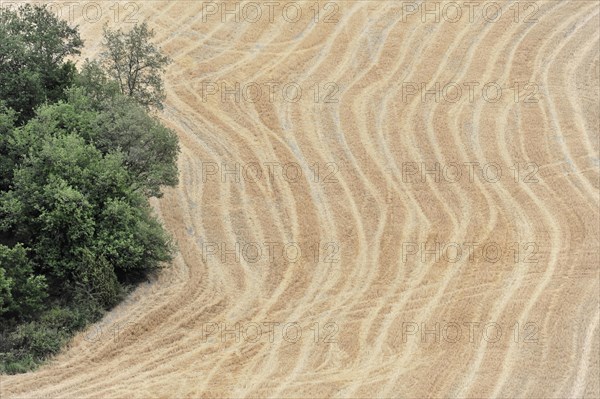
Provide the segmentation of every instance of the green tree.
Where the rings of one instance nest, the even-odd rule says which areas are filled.
[[[131,175],[124,166],[123,154],[117,152],[104,155],[95,147],[76,134],[63,132],[54,136],[38,130],[36,144],[15,171],[11,189],[0,196],[0,214],[4,223],[0,228],[31,249],[31,259],[38,267],[38,271],[46,275],[50,283],[50,293],[63,297],[71,295],[64,291],[65,287],[87,294],[90,299],[107,308],[115,304],[120,292],[119,281],[133,281],[171,258],[171,240],[152,215],[146,197],[131,188]],[[26,135],[29,126],[15,131],[15,136]]]
[[[69,27],[66,21],[60,19],[45,6],[25,4],[15,10],[4,9],[0,15],[0,98],[6,101],[6,105],[17,112],[20,124],[33,116],[36,107],[45,102],[54,102],[64,97],[64,90],[72,84],[76,71],[75,64],[66,57],[78,54],[83,43],[76,29]]]
[[[38,111],[36,118],[32,119],[27,128],[28,131],[42,129],[51,134],[64,130],[78,134],[104,154],[121,152],[124,158],[124,165],[131,174],[133,186],[147,196],[161,197],[161,185],[174,186],[178,183],[177,157],[180,151],[177,136],[173,131],[163,126],[160,121],[150,115],[131,98],[118,94],[99,101],[92,101],[87,94],[86,89],[75,88],[69,91],[68,101],[41,107]],[[35,145],[36,134],[24,132],[21,136],[17,152],[21,152]],[[105,92],[100,88],[96,93]]]
[[[45,276],[35,274],[32,262],[28,259],[25,248],[19,244],[11,248],[0,244],[0,315],[9,313],[18,318],[22,319],[26,318],[26,315],[35,314],[41,310],[43,303],[47,296],[47,286]]]
[[[108,31],[107,36],[117,50],[122,46],[128,68],[117,76],[108,62],[86,61],[78,73],[68,57],[77,54],[82,43],[76,30],[59,20],[43,6],[22,5],[18,10],[4,12],[0,17],[0,335],[0,372],[14,373],[28,371],[51,354],[57,353],[73,333],[99,318],[103,311],[115,305],[130,288],[171,259],[173,251],[171,239],[154,215],[148,201],[148,196],[161,196],[161,186],[177,184],[177,136],[147,112],[149,107],[159,106],[164,96],[160,74],[168,61],[149,40],[153,35],[144,23],[127,34]]]
[[[160,48],[151,42],[155,34],[145,23],[135,25],[132,30],[126,33],[121,30],[112,30],[105,25],[104,30],[104,50],[101,54],[101,65],[118,84],[122,93],[133,98],[139,103],[146,107],[162,108],[162,102],[165,97],[162,79],[162,75],[166,67],[171,61],[168,57],[162,54]]]
[[[6,108],[5,103],[0,100],[0,191],[6,190],[10,183],[14,166],[14,161],[8,156],[8,142],[7,142],[9,135],[14,128],[17,117],[15,112],[11,109]]]
[[[114,97],[121,92],[119,84],[115,80],[111,80],[98,61],[86,59],[75,79],[75,85],[84,90],[85,95],[91,102],[96,103],[107,100]]]
[[[4,314],[4,313],[10,309],[10,305],[13,301],[12,297],[11,288],[13,283],[11,279],[7,277],[4,268],[0,267],[0,315]]]
[[[177,137],[175,133],[161,124],[156,118],[150,116],[137,104],[123,97],[117,97],[100,104],[100,111],[96,121],[98,129],[94,131],[95,136],[87,138],[106,154],[119,148],[123,153],[125,158],[125,165],[135,178],[136,186],[140,188],[145,195],[158,197],[162,196],[161,189],[163,185],[172,186],[176,185],[178,181],[177,157],[180,150]]]

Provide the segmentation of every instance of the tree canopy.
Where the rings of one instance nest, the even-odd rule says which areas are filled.
[[[112,30],[106,26],[104,27],[105,49],[101,54],[101,64],[118,83],[122,93],[135,99],[144,106],[162,108],[162,102],[165,98],[164,89],[161,76],[165,68],[171,61],[168,57],[162,54],[160,50],[151,40],[155,35],[153,30],[149,29],[145,22],[134,27],[128,32],[124,32],[120,29]]]
[[[179,151],[177,136],[147,110],[158,106],[164,98],[161,74],[168,60],[150,40],[153,36],[146,24],[135,26],[130,33],[106,31],[107,53],[118,55],[112,64],[106,60],[86,60],[79,70],[69,56],[77,55],[83,44],[76,29],[56,17],[44,6],[23,5],[15,11],[7,10],[0,15],[0,332],[0,372],[14,373],[28,370],[61,348],[70,336],[113,306],[133,287],[171,259],[174,251],[172,240],[153,213],[148,197],[161,197],[163,187],[178,184],[177,158]],[[132,63],[130,69],[122,70],[124,60]]]
[[[65,60],[70,56],[79,54],[83,43],[77,30],[58,18],[46,7],[25,4],[15,10],[3,9],[0,15],[0,72],[0,98],[4,100],[7,106],[16,111],[20,121],[26,120],[33,116],[35,108],[45,102],[53,102],[63,98],[64,90],[72,84],[76,71],[75,63]]]

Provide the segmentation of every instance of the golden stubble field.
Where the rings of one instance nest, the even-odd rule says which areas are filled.
[[[377,397],[525,397],[548,398],[599,397],[599,143],[600,7],[597,1],[469,2],[338,1],[258,2],[144,1],[105,1],[53,4],[80,27],[88,57],[97,54],[103,22],[129,29],[132,20],[147,20],[157,33],[156,39],[173,61],[165,77],[168,97],[161,117],[181,138],[180,184],[153,203],[180,249],[174,263],[155,280],[142,286],[100,322],[76,337],[65,351],[33,374],[0,377],[0,398],[12,398]]]

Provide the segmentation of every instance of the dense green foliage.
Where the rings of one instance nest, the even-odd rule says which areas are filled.
[[[122,93],[135,98],[139,103],[149,107],[156,107],[161,108],[165,96],[162,84],[161,74],[166,66],[170,63],[170,59],[162,54],[157,46],[150,41],[154,36],[154,32],[148,29],[146,22],[135,26],[128,34],[120,30],[113,31],[105,26],[104,33],[107,46],[105,51],[101,55],[102,64],[119,85]]]
[[[33,129],[43,129],[56,132],[63,130],[76,133],[85,139],[86,143],[91,143],[105,155],[117,151],[122,152],[124,164],[133,178],[133,184],[149,196],[160,196],[160,185],[176,185],[178,177],[175,161],[178,153],[177,138],[173,132],[166,128],[157,120],[148,116],[144,108],[129,97],[118,95],[93,100],[88,96],[85,88],[75,88],[68,91],[68,101],[41,107],[36,117],[30,123]]]
[[[69,27],[67,22],[57,19],[47,8],[25,4],[17,10],[3,9],[0,15],[0,72],[0,98],[4,100],[8,106],[16,111],[20,121],[32,117],[36,107],[45,102],[53,102],[63,98],[64,89],[71,85],[76,73],[75,63],[69,61],[65,61],[66,57],[78,54],[83,43],[76,29]]]
[[[147,197],[161,196],[161,186],[177,184],[176,160],[179,150],[176,135],[147,112],[148,105],[157,105],[154,93],[146,102],[143,89],[123,93],[110,64],[87,60],[79,71],[65,57],[77,53],[82,43],[77,32],[51,14],[44,6],[26,6],[4,13],[0,19],[0,353],[0,372],[15,373],[29,370],[46,357],[57,352],[74,333],[100,317],[103,312],[116,304],[130,288],[171,259],[173,248],[170,238],[153,215]],[[144,40],[150,38],[146,27],[134,27],[131,34],[117,33],[120,38],[139,36],[142,47],[157,49]],[[107,45],[111,44],[115,34],[107,30]],[[155,69],[153,79],[161,80]]]

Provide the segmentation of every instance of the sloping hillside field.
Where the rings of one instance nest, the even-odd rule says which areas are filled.
[[[128,29],[136,21],[147,20],[164,52],[174,60],[165,77],[167,100],[161,119],[179,135],[182,151],[179,158],[180,184],[152,203],[179,247],[175,261],[151,282],[143,285],[98,323],[75,337],[66,350],[33,373],[0,377],[0,398],[263,398],[334,397],[338,398],[507,397],[563,398],[600,397],[599,330],[599,146],[600,4],[596,1],[373,1],[365,0],[234,2],[106,0],[52,3],[61,16],[80,26],[88,58],[98,52],[103,24]]]

